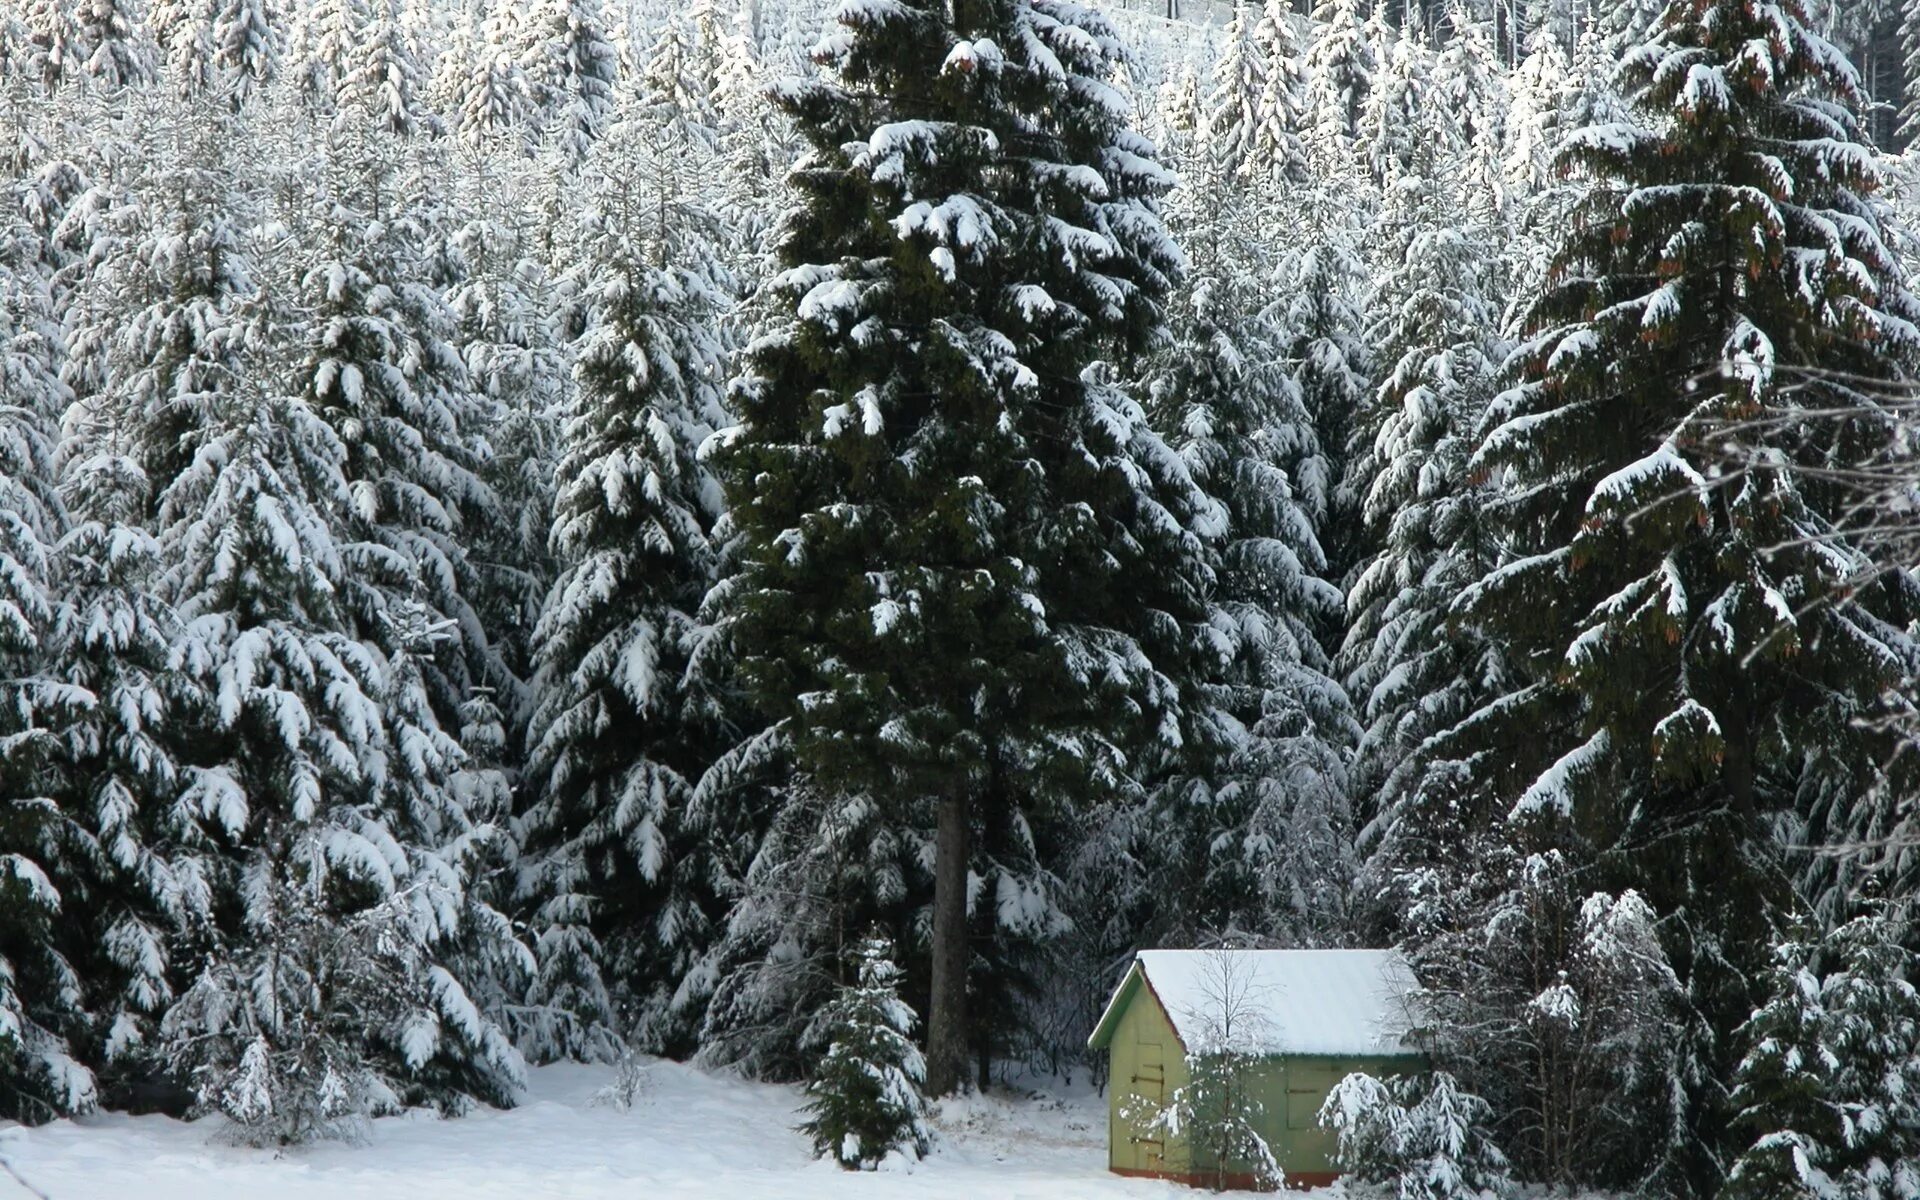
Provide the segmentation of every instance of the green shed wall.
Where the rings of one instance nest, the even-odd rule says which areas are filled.
[[[1219,1164],[1193,1161],[1185,1142],[1145,1129],[1146,1120],[1127,1115],[1141,1103],[1159,1104],[1189,1080],[1184,1051],[1168,1017],[1135,969],[1110,1036],[1109,1165],[1114,1171],[1191,1178],[1214,1173]],[[1318,1126],[1317,1113],[1330,1091],[1344,1076],[1357,1070],[1380,1076],[1418,1071],[1424,1064],[1417,1055],[1388,1056],[1282,1056],[1262,1061],[1250,1082],[1264,1113],[1262,1134],[1285,1173],[1318,1184],[1336,1172],[1334,1135]],[[1248,1174],[1251,1164],[1229,1163],[1228,1175]]]
[[[1146,1128],[1147,1120],[1128,1116],[1130,1111],[1164,1103],[1167,1097],[1189,1081],[1184,1050],[1169,1019],[1139,980],[1137,968],[1129,984],[1133,994],[1125,1003],[1110,1039],[1109,1106],[1109,1169],[1124,1172],[1186,1174],[1190,1169],[1185,1143]]]

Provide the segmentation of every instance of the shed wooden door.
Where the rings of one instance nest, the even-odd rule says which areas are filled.
[[[1129,1090],[1156,1111],[1166,1101],[1166,1072],[1165,1043],[1149,1035],[1153,1032],[1143,1028],[1135,1049],[1133,1074],[1129,1082]],[[1165,1130],[1147,1127],[1147,1121],[1135,1122],[1131,1135],[1134,1148],[1134,1169],[1155,1172],[1165,1170]]]

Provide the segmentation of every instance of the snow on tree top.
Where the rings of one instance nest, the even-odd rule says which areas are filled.
[[[1188,1052],[1203,1052],[1222,1023],[1222,1008],[1247,1009],[1235,1018],[1242,1028],[1233,1038],[1241,1051],[1271,1055],[1399,1055],[1417,1052],[1408,1035],[1414,1023],[1415,995],[1419,986],[1405,957],[1397,950],[1322,949],[1318,950],[1150,950],[1138,952],[1135,965],[1112,996],[1089,1044],[1102,1046],[1129,993],[1129,983],[1136,969],[1165,1012]]]

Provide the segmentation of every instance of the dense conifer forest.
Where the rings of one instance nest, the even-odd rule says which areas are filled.
[[[33,1123],[99,1108],[223,1114],[262,1145],[329,1137],[401,1108],[514,1104],[529,1063],[658,1054],[811,1085],[816,1138],[853,1166],[925,1140],[925,1101],[1026,1071],[1092,1071],[1084,1039],[1139,947],[1402,947],[1418,974],[1433,1094],[1346,1093],[1349,1123],[1475,1149],[1435,1200],[1513,1181],[1656,1196],[1909,1198],[1919,1192],[1920,556],[1910,532],[1920,470],[1920,172],[1903,147],[1920,123],[1920,3],[1875,0],[1247,0],[1207,5],[1075,0],[0,0],[0,1115]]]

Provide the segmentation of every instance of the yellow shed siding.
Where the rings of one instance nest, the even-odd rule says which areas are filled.
[[[1149,1120],[1136,1112],[1158,1105],[1189,1081],[1184,1050],[1168,1017],[1143,985],[1121,1013],[1110,1040],[1109,1108],[1110,1168],[1123,1172],[1184,1173],[1190,1168],[1185,1143],[1148,1127]]]
[[[1170,1019],[1136,967],[1124,985],[1118,1010],[1100,1032],[1110,1053],[1109,1098],[1109,1166],[1116,1172],[1193,1178],[1197,1172],[1211,1172],[1216,1164],[1194,1162],[1185,1141],[1148,1128],[1148,1112],[1189,1081],[1185,1052]],[[1420,1069],[1418,1055],[1388,1056],[1281,1056],[1264,1061],[1251,1085],[1266,1115],[1262,1132],[1282,1168],[1297,1184],[1325,1183],[1336,1174],[1334,1135],[1318,1126],[1317,1114],[1328,1093],[1346,1074],[1360,1070],[1382,1076]],[[1228,1164],[1230,1176],[1246,1172],[1249,1164]]]

